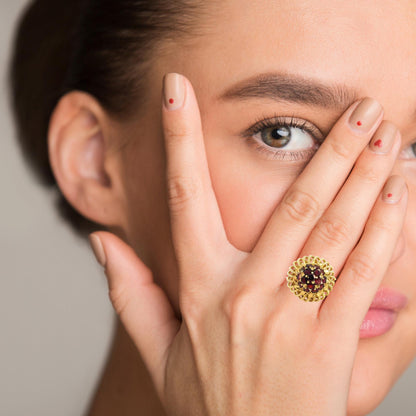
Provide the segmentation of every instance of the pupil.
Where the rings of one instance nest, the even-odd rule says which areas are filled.
[[[280,147],[280,148],[285,146],[290,142],[291,138],[291,133],[290,128],[283,126],[282,126],[278,128],[274,128],[269,130],[271,134],[268,135],[266,130],[264,141],[271,146],[276,147]]]

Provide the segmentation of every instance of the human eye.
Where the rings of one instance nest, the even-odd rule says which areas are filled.
[[[416,158],[416,142],[412,143],[402,150],[399,156],[400,159],[408,160]]]
[[[317,150],[324,139],[323,135],[318,128],[308,121],[292,117],[275,116],[271,118],[264,118],[259,120],[241,134],[246,140],[248,144],[252,145],[258,151],[267,157],[267,159],[291,161],[304,161],[310,159]]]

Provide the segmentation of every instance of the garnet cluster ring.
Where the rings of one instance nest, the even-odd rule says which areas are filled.
[[[309,255],[295,260],[289,269],[287,275],[287,284],[292,293],[293,293],[301,299],[308,302],[313,302],[323,300],[330,292],[332,290],[336,280],[332,266],[325,260],[315,256]]]

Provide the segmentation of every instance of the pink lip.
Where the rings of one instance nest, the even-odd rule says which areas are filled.
[[[408,302],[408,298],[404,295],[392,289],[385,287],[383,287],[378,290],[368,311],[361,325],[360,332],[360,338],[365,338],[374,337],[385,333],[393,327],[398,313]]]

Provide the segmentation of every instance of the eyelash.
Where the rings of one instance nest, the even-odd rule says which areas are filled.
[[[324,136],[318,128],[308,121],[299,119],[294,116],[286,117],[275,115],[271,117],[263,117],[255,121],[255,124],[243,132],[241,136],[246,139],[246,142],[269,159],[276,160],[284,160],[295,161],[309,159],[314,154],[324,138]],[[287,151],[278,149],[272,150],[274,149],[263,142],[260,142],[253,137],[256,134],[266,129],[272,128],[274,127],[281,127],[298,128],[308,133],[315,140],[316,144],[312,149],[293,151]]]

